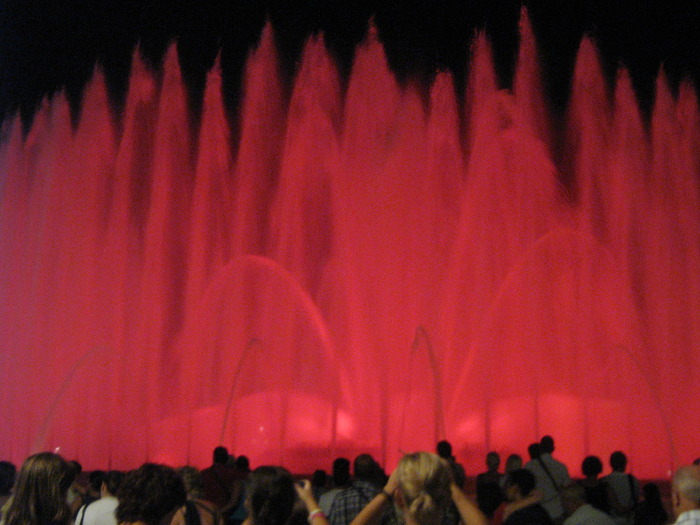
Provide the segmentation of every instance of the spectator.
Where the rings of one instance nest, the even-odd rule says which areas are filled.
[[[6,525],[68,525],[71,520],[71,512],[67,502],[67,496],[69,488],[74,481],[75,471],[61,456],[48,452],[31,455],[23,464],[18,475],[14,492],[14,496],[6,517]]]
[[[336,495],[348,487],[350,483],[350,461],[346,458],[340,458],[334,459],[332,471],[333,488],[323,494],[319,501],[320,508],[326,515],[330,515],[331,506]]]
[[[700,525],[700,466],[688,466],[680,467],[674,475],[672,485],[672,507],[675,519],[676,517],[675,525]]]
[[[487,525],[487,519],[474,503],[470,501],[452,479],[452,473],[449,463],[435,455],[424,452],[418,452],[404,456],[384,487],[361,512],[353,521],[351,525],[366,525],[379,519],[385,512],[391,502],[395,503],[395,512],[400,514],[400,521],[408,525],[437,525],[442,524],[453,503],[456,507],[464,525]]]
[[[116,471],[112,471],[106,474],[103,472],[103,480],[100,487],[100,498],[82,506],[78,512],[75,522],[76,525],[117,525],[116,516],[115,512],[118,505],[117,494],[121,483],[124,477],[123,473]]]
[[[186,491],[182,480],[172,468],[162,465],[147,463],[136,470],[129,472],[125,477],[118,491],[119,504],[116,511],[117,520],[119,524],[161,525],[164,521],[168,523],[177,509],[184,505],[186,500]]]
[[[658,485],[654,483],[647,483],[643,488],[644,500],[635,508],[633,521],[634,525],[665,525],[668,521],[668,515],[664,507]]]
[[[182,480],[187,494],[187,500],[184,506],[179,508],[170,524],[172,525],[223,525],[223,519],[220,513],[214,504],[203,499],[203,486],[201,474],[195,467],[190,466],[186,466],[176,470]]]
[[[640,493],[639,482],[632,474],[625,473],[627,465],[627,457],[622,451],[616,451],[611,454],[609,462],[612,469],[612,473],[602,478],[609,485],[611,493],[611,514],[618,525],[630,525],[633,516],[633,512],[638,502]]]
[[[563,488],[561,492],[561,498],[566,517],[563,525],[614,525],[615,523],[609,515],[587,503],[584,487],[576,483]]]

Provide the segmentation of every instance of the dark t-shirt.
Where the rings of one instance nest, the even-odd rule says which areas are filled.
[[[553,525],[552,520],[542,506],[538,504],[534,504],[514,512],[505,520],[503,525]]]
[[[242,475],[237,469],[229,465],[223,464],[214,464],[210,467],[201,471],[205,499],[213,503],[220,509],[224,507],[231,502],[232,497],[236,495],[236,491],[240,493],[240,487]]]

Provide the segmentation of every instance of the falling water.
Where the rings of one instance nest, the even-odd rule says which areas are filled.
[[[77,127],[72,127],[65,95],[45,99],[25,137],[18,117],[5,123],[0,151],[0,312],[3,422],[0,455],[18,462],[36,447],[56,449],[90,467],[132,467],[147,459],[205,466],[213,447],[222,443],[257,464],[278,461],[299,472],[328,466],[334,456],[370,452],[390,467],[404,449],[433,449],[436,439],[449,438],[469,471],[479,470],[486,450],[523,454],[528,443],[549,432],[557,439],[559,456],[575,469],[584,455],[628,451],[635,474],[663,478],[672,467],[696,456],[698,397],[689,395],[700,372],[700,114],[694,87],[683,82],[674,98],[663,73],[658,76],[655,104],[648,127],[641,116],[628,73],[621,68],[612,93],[604,80],[594,42],[585,37],[579,48],[563,139],[555,139],[545,104],[535,41],[525,12],[513,92],[497,91],[489,41],[476,35],[464,99],[458,100],[450,73],[438,73],[425,101],[416,85],[396,83],[374,31],[358,47],[346,90],[320,36],[309,38],[287,100],[269,25],[248,60],[235,144],[224,109],[219,59],[208,74],[199,129],[192,130],[175,45],[169,48],[159,81],[135,52],[124,112],[118,119],[110,112],[102,73],[97,69],[86,89]],[[563,156],[557,166],[551,157],[563,142]]]

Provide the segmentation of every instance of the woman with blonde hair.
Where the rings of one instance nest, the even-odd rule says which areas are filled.
[[[437,455],[425,452],[417,452],[403,456],[384,488],[377,495],[358,515],[350,525],[366,525],[379,523],[390,502],[394,504],[394,511],[401,520],[408,525],[440,525],[451,510],[453,502],[464,525],[486,525],[487,521],[484,515],[453,481],[449,464]]]

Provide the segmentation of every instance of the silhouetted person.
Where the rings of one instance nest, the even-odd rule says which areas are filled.
[[[486,461],[487,471],[477,475],[476,482],[477,501],[480,509],[487,517],[491,518],[496,510],[503,500],[503,494],[500,483],[502,476],[498,471],[500,463],[500,456],[495,452],[489,452],[486,457]]]
[[[504,489],[507,482],[511,473],[522,468],[523,468],[523,464],[522,457],[517,454],[510,454],[506,460],[504,472],[500,482],[502,489]]]
[[[452,446],[450,442],[446,440],[442,440],[437,443],[436,448],[437,455],[447,461],[452,471],[455,483],[459,488],[463,489],[466,481],[466,474],[462,465],[457,462],[452,450]]]
[[[520,469],[511,473],[505,489],[507,500],[514,504],[524,503],[526,499],[530,498],[535,488],[536,481],[534,475],[529,471],[525,469]],[[552,521],[549,515],[541,505],[535,501],[531,503],[527,503],[511,513],[505,518],[504,525],[552,525]]]
[[[609,491],[611,490],[606,482],[599,479],[598,476],[602,472],[603,466],[601,460],[596,456],[588,456],[582,461],[581,471],[585,478],[579,482],[584,487],[586,496],[586,501],[598,509],[610,515],[611,508]]]
[[[238,505],[242,495],[243,487],[242,476],[235,466],[229,463],[229,454],[227,449],[222,446],[214,448],[212,465],[201,472],[204,492],[204,499],[213,503],[223,515],[225,522],[233,518],[233,514]]]
[[[643,488],[644,500],[634,509],[633,520],[634,525],[665,525],[668,521],[668,515],[664,507],[658,485],[654,483],[647,483]]]
[[[527,448],[532,459],[526,464],[525,468],[531,471],[536,479],[536,487],[543,492],[542,505],[555,523],[560,523],[563,519],[564,511],[559,493],[562,488],[570,483],[569,473],[565,465],[552,457],[554,449],[554,442],[551,436],[544,436],[538,445],[533,443]]]
[[[350,485],[351,478],[350,475],[350,461],[346,458],[341,457],[334,460],[332,468],[332,473],[333,487],[322,495],[319,501],[319,505],[324,514],[329,515],[332,504],[336,496]]]
[[[568,517],[564,520],[564,525],[614,525],[615,523],[609,515],[587,503],[584,487],[579,484],[575,483],[564,487],[561,491],[561,499],[565,513]]]
[[[614,451],[610,457],[610,465],[612,469],[612,473],[602,478],[609,486],[614,497],[611,500],[611,514],[618,525],[627,525],[631,524],[633,511],[639,499],[639,481],[631,474],[625,473],[627,465],[627,457],[622,451]]]
[[[328,520],[331,525],[349,525],[357,515],[376,495],[380,490],[376,484],[378,466],[370,454],[361,454],[356,457],[353,464],[354,478],[350,486],[336,495],[329,513]]]
[[[183,481],[173,468],[158,464],[146,463],[137,469],[127,473],[118,491],[119,504],[116,511],[117,522],[121,525],[133,524],[144,525],[162,525],[169,522],[173,514],[186,502],[186,491]]]
[[[5,514],[11,503],[11,492],[15,482],[16,472],[16,468],[13,463],[6,461],[0,461],[0,521],[4,521]]]
[[[220,512],[213,503],[203,499],[203,488],[201,472],[193,466],[186,466],[178,469],[177,472],[184,484],[187,496],[187,499],[184,505],[178,509],[169,525],[223,525],[223,519]]]

